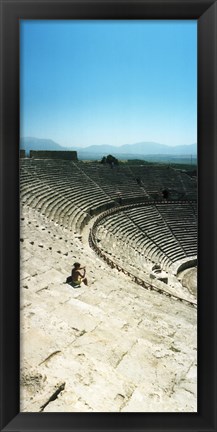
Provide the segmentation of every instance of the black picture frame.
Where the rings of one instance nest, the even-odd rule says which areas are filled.
[[[216,431],[216,363],[216,267],[216,213],[217,129],[217,2],[213,0],[106,0],[73,1],[57,0],[1,0],[1,151],[1,240],[1,398],[1,431],[17,431],[149,431],[153,430],[172,431]],[[198,337],[199,357],[198,390],[198,413],[192,413],[61,413],[19,413],[19,23],[20,19],[192,19],[198,20],[198,160],[199,186],[198,205],[199,215],[198,220],[199,230],[198,251],[198,284],[199,288],[198,311]]]

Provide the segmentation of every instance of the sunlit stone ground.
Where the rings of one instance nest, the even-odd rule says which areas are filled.
[[[22,208],[21,213],[21,411],[34,412],[188,412],[197,412],[197,335],[196,331],[197,309],[154,292],[150,292],[130,281],[127,277],[103,263],[79,236],[59,227],[29,208]],[[88,286],[83,285],[76,289],[64,283],[75,261],[79,261],[87,266]]]

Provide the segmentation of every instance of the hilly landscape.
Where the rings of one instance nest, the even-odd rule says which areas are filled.
[[[132,144],[127,144],[119,146],[114,146],[106,144],[98,145],[93,145],[82,148],[77,146],[69,147],[64,147],[50,139],[43,139],[28,137],[20,138],[20,149],[24,149],[28,156],[30,150],[55,150],[57,151],[76,150],[78,154],[78,158],[82,160],[88,159],[93,160],[98,159],[105,155],[112,154],[124,160],[137,158],[142,160],[147,159],[145,160],[155,161],[160,160],[164,161],[180,159],[192,159],[196,160],[197,150],[197,145],[196,143],[189,145],[170,146],[153,142],[143,142]]]
[[[94,153],[100,153],[104,154],[106,152],[110,152],[118,154],[129,154],[133,155],[138,154],[145,155],[168,154],[175,155],[188,154],[192,154],[196,155],[197,151],[197,147],[196,144],[189,145],[175,146],[174,147],[161,144],[153,142],[140,142],[142,143],[128,144],[122,145],[117,147],[109,145],[94,145],[87,147],[84,149],[80,149],[80,151],[86,151]]]
[[[42,139],[29,137],[25,137],[20,139],[20,149],[24,149],[27,153],[28,154],[30,150],[54,150],[59,151],[64,150],[68,150],[68,149],[63,147],[52,140],[50,139]]]

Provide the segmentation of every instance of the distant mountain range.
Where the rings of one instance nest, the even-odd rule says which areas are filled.
[[[60,151],[65,150],[70,150],[61,146],[52,140],[48,139],[41,139],[29,137],[25,137],[20,139],[20,149],[24,149],[28,154],[30,150],[56,150]]]
[[[110,145],[94,145],[87,147],[84,149],[79,149],[80,152],[86,151],[86,152],[106,154],[110,153],[114,154],[149,155],[154,155],[159,154],[164,155],[168,154],[173,155],[181,155],[183,154],[188,155],[192,154],[197,155],[197,144],[175,146],[173,147],[153,142],[140,142],[142,143],[128,144],[122,145],[117,147]]]
[[[56,150],[60,151],[69,150],[76,150],[83,160],[85,154],[89,156],[91,155],[96,158],[101,156],[110,154],[122,156],[126,156],[132,158],[132,155],[136,156],[155,155],[190,155],[197,156],[197,144],[173,146],[173,147],[166,145],[153,142],[143,142],[132,144],[127,144],[119,146],[106,145],[95,145],[89,146],[85,148],[81,148],[76,146],[70,147],[64,147],[60,145],[52,140],[48,139],[42,139],[27,137],[20,139],[20,148],[26,150],[27,154],[28,154],[30,150]]]

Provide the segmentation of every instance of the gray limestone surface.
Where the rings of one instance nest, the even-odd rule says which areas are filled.
[[[24,206],[21,211],[21,253],[20,257],[21,267],[21,310],[20,314],[21,330],[21,412],[197,412],[197,310],[188,304],[145,289],[137,285],[126,276],[102,262],[82,238],[48,220],[38,212]],[[86,266],[89,285],[74,288],[64,282],[76,260]]]

